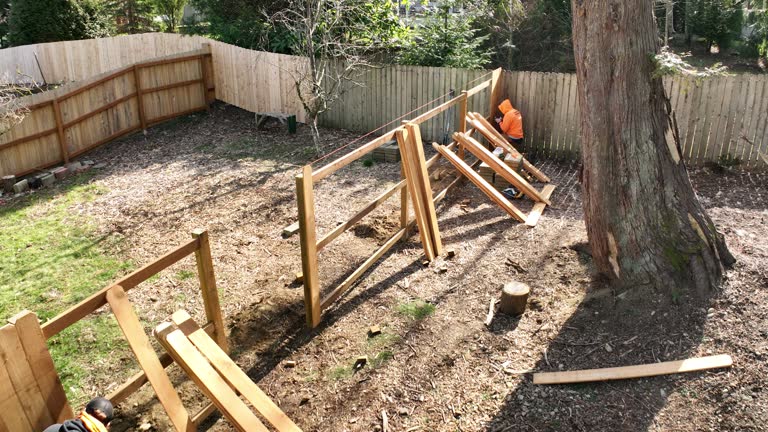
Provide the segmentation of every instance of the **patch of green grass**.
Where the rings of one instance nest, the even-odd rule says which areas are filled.
[[[402,303],[397,307],[397,311],[415,320],[421,320],[433,314],[435,310],[435,306],[420,299],[410,302]]]
[[[342,365],[343,366],[338,366],[332,369],[329,373],[329,378],[336,381],[343,380],[348,378],[354,375],[354,370],[352,366]]]
[[[42,321],[46,321],[104,286],[131,267],[130,263],[115,257],[110,253],[119,247],[120,240],[115,237],[97,236],[95,223],[86,216],[81,215],[77,206],[95,199],[106,192],[104,188],[88,182],[93,174],[85,173],[56,188],[33,194],[0,209],[0,315],[0,319],[6,319],[25,309],[35,312]],[[75,403],[85,396],[78,390],[88,372],[103,359],[111,356],[121,340],[119,328],[110,319],[111,315],[93,315],[50,339],[51,351],[69,397]]]
[[[194,272],[189,270],[181,270],[176,273],[176,278],[181,281],[182,281],[194,278],[194,277],[198,274]]]
[[[363,166],[368,167],[372,167],[374,164],[374,160],[369,158],[370,159],[364,159],[362,163],[363,163]]]
[[[367,339],[367,344],[369,349],[374,351],[379,350],[383,348],[390,347],[397,343],[401,341],[401,336],[391,333],[383,332],[376,336]]]
[[[384,365],[388,361],[394,358],[394,352],[387,350],[382,351],[375,355],[371,361],[371,367],[375,369],[380,367]]]

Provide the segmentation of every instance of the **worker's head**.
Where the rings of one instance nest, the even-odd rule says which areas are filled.
[[[97,397],[88,402],[85,408],[86,413],[99,420],[106,426],[112,421],[114,412],[112,403],[108,399],[101,397]]]
[[[505,99],[498,107],[502,114],[505,114],[510,111],[514,109],[509,99]]]

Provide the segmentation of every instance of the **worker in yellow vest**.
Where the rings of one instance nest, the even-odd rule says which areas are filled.
[[[513,107],[509,99],[505,99],[498,107],[504,117],[498,117],[494,120],[499,124],[502,133],[509,139],[511,143],[519,145],[523,143],[524,134],[523,133],[523,126],[521,113]]]

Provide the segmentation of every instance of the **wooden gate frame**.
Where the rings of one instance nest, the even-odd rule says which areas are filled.
[[[371,141],[313,172],[311,165],[304,166],[301,173],[296,176],[296,186],[305,304],[307,324],[312,329],[320,324],[322,311],[326,309],[343,294],[376,262],[398,241],[406,237],[415,220],[409,221],[408,202],[408,190],[405,179],[388,189],[353,215],[350,219],[340,224],[318,239],[315,215],[314,196],[314,185],[321,180],[357,160],[396,137],[397,132],[404,127],[400,126]],[[339,236],[361,220],[398,191],[401,191],[401,206],[400,229],[326,296],[321,299],[318,265],[318,252]],[[501,68],[492,71],[490,78],[470,89],[462,91],[460,95],[445,102],[405,123],[420,124],[458,104],[460,110],[458,131],[472,134],[467,129],[466,118],[469,98],[486,89],[490,91],[489,115],[493,115],[497,110],[497,101],[503,85],[503,76]],[[439,203],[454,186],[461,180],[462,176],[458,176],[442,190],[433,196],[434,205]],[[459,157],[464,158],[464,147],[454,142],[445,147],[452,149],[458,147]],[[426,168],[431,168],[442,156],[438,154],[426,161]]]

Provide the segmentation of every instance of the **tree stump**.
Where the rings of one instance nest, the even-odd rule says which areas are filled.
[[[528,285],[521,282],[512,281],[504,284],[499,309],[502,313],[513,315],[520,315],[525,312],[527,301],[529,295],[530,289]]]

